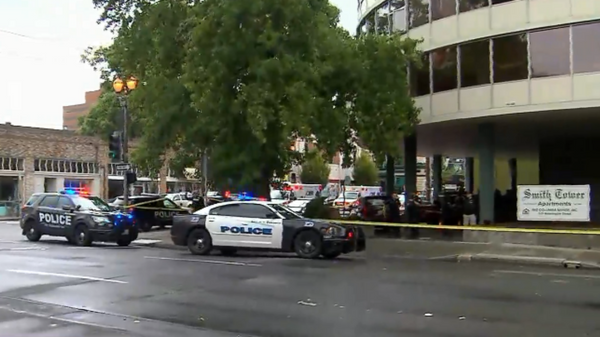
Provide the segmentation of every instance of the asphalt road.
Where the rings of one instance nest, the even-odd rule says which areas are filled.
[[[15,225],[0,225],[0,336],[70,337],[93,336],[215,336],[313,337],[320,336],[419,337],[594,336],[600,336],[600,273],[576,270],[544,269],[495,264],[455,263],[409,259],[367,260],[350,256],[333,261],[296,259],[285,255],[259,254],[234,257],[195,257],[181,251],[144,247],[117,247],[113,245],[99,245],[89,248],[71,247],[64,240],[45,238],[34,244],[22,240]]]

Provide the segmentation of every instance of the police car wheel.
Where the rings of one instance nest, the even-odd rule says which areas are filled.
[[[188,236],[187,241],[187,246],[191,253],[195,255],[206,255],[210,253],[212,249],[212,240],[209,233],[204,229],[198,228],[193,230]]]
[[[151,230],[153,226],[152,225],[150,222],[146,221],[142,221],[139,226],[140,231],[145,232],[147,232]]]
[[[91,236],[87,227],[83,225],[80,225],[75,228],[73,235],[73,239],[75,244],[79,246],[89,246],[92,244],[92,240]]]
[[[29,221],[26,225],[26,237],[29,241],[36,242],[40,240],[42,236],[41,232],[35,228],[35,224],[33,221]]]
[[[123,246],[121,247],[129,246],[132,241],[129,239],[118,239],[117,242],[118,246]]]
[[[299,257],[309,259],[313,259],[319,257],[321,254],[322,241],[319,234],[312,230],[301,231],[294,239],[294,248],[295,252]]]

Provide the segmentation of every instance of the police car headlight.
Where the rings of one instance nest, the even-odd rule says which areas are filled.
[[[93,216],[92,219],[94,222],[101,226],[106,224],[110,223],[110,220],[106,217],[97,216]]]

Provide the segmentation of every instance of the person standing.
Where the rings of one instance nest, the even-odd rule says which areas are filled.
[[[462,210],[463,216],[463,225],[467,226],[470,225],[475,225],[477,224],[476,213],[476,207],[474,199],[472,194],[468,193],[464,199],[463,202]]]

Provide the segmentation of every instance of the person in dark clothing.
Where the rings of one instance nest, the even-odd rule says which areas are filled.
[[[465,198],[463,202],[462,212],[463,214],[463,225],[467,226],[470,225],[475,225],[477,224],[476,213],[476,207],[474,199],[472,195],[473,194],[468,193]]]
[[[204,200],[199,194],[195,193],[192,198],[192,202],[191,206],[193,211],[194,212],[201,209],[205,207]]]
[[[405,208],[406,219],[409,224],[418,224],[420,219],[419,218],[419,204],[416,200],[416,195],[413,195],[407,200]],[[410,228],[410,238],[418,238],[419,234],[419,228]]]
[[[452,226],[456,226],[458,222],[456,215],[456,210],[451,199],[446,196],[442,201],[440,225]],[[444,229],[442,232],[444,236],[450,236],[450,230]]]

